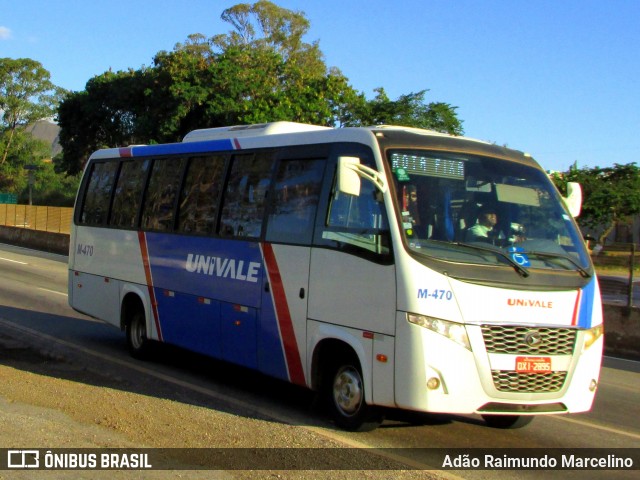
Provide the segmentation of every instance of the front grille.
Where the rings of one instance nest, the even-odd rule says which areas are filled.
[[[514,371],[494,370],[492,373],[494,384],[497,390],[504,392],[513,392],[517,393],[532,392],[558,392],[563,386],[567,376],[567,371],[559,371],[547,373],[519,373]]]
[[[482,331],[487,353],[529,355],[569,355],[573,354],[577,334],[575,329],[567,328],[551,328],[543,327],[539,328],[522,326],[510,326],[482,325]],[[533,337],[537,338],[537,342],[526,342]]]

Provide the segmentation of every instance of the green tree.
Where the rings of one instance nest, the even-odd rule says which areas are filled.
[[[556,174],[552,176],[554,182],[561,192],[566,191],[566,182],[580,182],[583,192],[583,205],[581,214],[577,221],[582,226],[589,227],[599,232],[598,243],[603,244],[607,236],[619,223],[630,221],[631,217],[640,213],[640,170],[634,162],[624,165],[616,164],[612,167],[574,168],[563,174]]]
[[[149,112],[147,92],[153,91],[153,77],[149,69],[143,69],[114,72],[109,71],[94,77],[88,81],[84,91],[67,93],[58,107],[59,141],[63,149],[63,154],[56,162],[56,171],[75,175],[81,171],[84,163],[91,153],[97,149],[112,146],[148,143],[153,137],[148,128],[158,122],[150,120],[155,112]]]
[[[188,132],[197,128],[286,120],[325,125],[343,124],[352,102],[365,102],[338,69],[326,67],[317,43],[305,43],[302,39],[310,26],[303,14],[292,12],[264,0],[252,5],[240,5],[224,11],[222,17],[235,28],[230,33],[209,38],[199,34],[190,35],[185,43],[179,44],[170,52],[163,51],[154,56],[153,67],[127,72],[107,72],[90,80],[84,91],[67,94],[59,109],[60,141],[65,154],[57,167],[72,174],[79,172],[92,151],[103,146],[179,141]]]
[[[323,76],[327,70],[317,41],[310,44],[303,41],[303,37],[307,34],[311,24],[302,12],[295,12],[278,6],[268,0],[260,0],[254,4],[239,4],[223,11],[221,17],[223,21],[231,24],[234,28],[230,33],[213,36],[210,42],[222,52],[232,47],[250,47],[254,49],[266,49],[279,54],[288,65],[293,65],[307,76]]]
[[[185,44],[178,44],[172,53],[160,52],[154,60],[160,83],[170,95],[161,103],[175,107],[167,130],[176,129],[183,135],[194,128],[284,120],[330,125],[339,124],[343,113],[342,107],[347,99],[358,99],[357,95],[340,71],[326,66],[317,42],[307,43],[302,40],[309,28],[309,23],[302,13],[289,11],[265,0],[252,4],[240,4],[225,10],[221,18],[233,26],[233,31],[207,39],[201,35],[192,35]]]
[[[357,114],[355,119],[350,123],[354,125],[397,125],[428,129],[460,136],[463,132],[462,123],[455,112],[457,108],[445,103],[437,102],[425,103],[424,99],[427,90],[402,95],[396,100],[390,100],[383,87],[375,89],[377,96],[372,100],[367,102]]]
[[[23,128],[28,124],[47,117],[53,116],[58,102],[61,90],[50,81],[50,73],[43,67],[41,63],[31,59],[23,58],[18,59],[0,58],[0,125],[2,133],[6,137],[0,158],[0,166],[6,162],[15,136],[19,128]]]
[[[462,132],[453,107],[443,104],[424,104],[424,91],[403,96],[396,103],[387,99],[383,89],[379,89],[377,99],[369,103],[363,94],[355,90],[339,69],[327,67],[317,41],[310,43],[303,41],[309,29],[309,22],[302,12],[293,12],[265,0],[251,4],[240,4],[223,11],[221,18],[233,27],[230,32],[208,38],[201,34],[190,35],[184,43],[177,44],[171,52],[162,51],[155,55],[152,67],[135,71],[108,73],[90,79],[84,91],[67,95],[59,108],[60,142],[65,154],[58,167],[72,174],[79,172],[92,151],[103,146],[180,141],[185,134],[197,128],[269,122],[283,120],[330,126],[341,126],[383,123],[402,123],[456,133]]]
[[[11,139],[11,144],[7,145],[9,139],[9,135],[0,136],[0,148],[7,153],[5,162],[0,165],[0,191],[19,194],[23,192],[27,186],[27,173],[24,168],[26,164],[33,165],[41,165],[43,159],[50,157],[50,147],[43,141],[35,139],[27,132],[22,129],[17,129]]]

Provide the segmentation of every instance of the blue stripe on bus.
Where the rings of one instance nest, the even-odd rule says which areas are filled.
[[[265,261],[258,243],[202,237],[146,233],[149,263],[164,341],[201,353],[259,370],[269,375],[286,380],[290,380],[283,347],[284,343],[279,325],[273,298],[265,289]]]
[[[149,156],[155,156],[175,154],[187,154],[234,150],[239,148],[239,143],[232,140],[234,139],[222,139],[199,142],[191,142],[156,145],[133,146],[123,150],[127,150],[130,156],[136,157]]]
[[[146,233],[154,286],[163,289],[185,292],[207,298],[213,298],[232,303],[258,308],[261,302],[262,280],[264,273],[264,266],[259,244],[255,242],[233,241],[208,237],[173,235],[157,233]]]
[[[265,292],[262,306],[260,313],[258,343],[258,360],[260,371],[266,374],[283,380],[290,381],[288,370],[286,363],[281,334],[278,323],[275,305],[269,292]]]
[[[203,354],[221,359],[221,327],[219,302],[211,302],[206,304],[198,301],[198,297],[180,292],[156,288],[155,292],[163,333],[163,341],[178,346]]]
[[[592,279],[582,290],[579,309],[577,326],[583,328],[591,328],[592,326],[594,304],[596,284],[595,278]]]

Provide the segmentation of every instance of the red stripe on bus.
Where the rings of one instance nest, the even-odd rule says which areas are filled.
[[[302,364],[286,296],[283,284],[272,245],[268,243],[263,243],[262,248],[263,254],[268,273],[275,306],[277,319],[279,326],[291,382],[300,385],[306,385]]]
[[[233,142],[235,149],[239,149],[238,150],[242,149],[242,148],[238,139],[239,138],[233,138]]]
[[[147,286],[151,303],[154,320],[158,334],[158,339],[162,342],[162,334],[159,319],[158,307],[154,289],[153,286],[150,264],[146,239],[146,236],[144,232],[138,232],[139,241],[140,245],[143,264],[146,278]]]
[[[131,147],[122,147],[124,148],[119,148],[119,156],[122,158],[128,158],[133,156]]]
[[[582,296],[582,292],[583,291],[579,290],[578,291],[574,308],[573,316],[571,325],[574,326],[578,325],[579,310],[581,297]]]

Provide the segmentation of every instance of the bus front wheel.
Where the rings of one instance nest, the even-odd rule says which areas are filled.
[[[125,330],[127,341],[127,345],[130,355],[135,358],[140,359],[148,358],[150,351],[150,341],[147,337],[146,322],[144,311],[136,309],[126,324]]]
[[[362,432],[374,430],[382,423],[383,417],[380,411],[375,407],[367,405],[365,400],[364,385],[359,367],[354,361],[339,363],[331,369],[329,384],[327,390],[329,407],[334,421],[340,427],[346,430]]]

